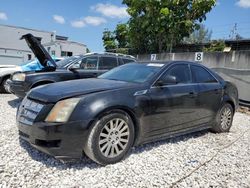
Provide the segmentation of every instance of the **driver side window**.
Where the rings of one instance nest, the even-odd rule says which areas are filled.
[[[176,80],[176,83],[171,82],[170,84],[182,84],[191,83],[191,76],[189,66],[185,64],[181,64],[179,65],[175,65],[168,70],[167,71],[162,77],[161,80],[163,81],[164,85],[167,85],[170,79],[171,80]]]

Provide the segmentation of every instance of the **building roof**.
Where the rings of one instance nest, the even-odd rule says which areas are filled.
[[[28,30],[39,32],[42,32],[54,34],[55,32],[48,31],[35,29],[23,27],[21,26],[14,26],[10,25],[0,24],[0,26],[11,27],[12,28],[16,28]]]
[[[78,42],[66,40],[55,40],[57,41],[52,41],[48,43],[45,43],[42,45],[47,46],[57,44],[63,43],[67,44],[65,43],[70,43],[80,45],[86,47],[86,45]]]

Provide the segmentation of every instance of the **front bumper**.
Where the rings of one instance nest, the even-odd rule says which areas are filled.
[[[24,98],[29,90],[29,88],[25,82],[23,82],[13,81],[9,79],[7,82],[7,83],[9,86],[9,91],[13,94],[20,98]]]
[[[21,139],[28,141],[32,146],[41,151],[55,157],[60,160],[76,159],[80,159],[82,157],[83,151],[84,140],[87,135],[87,131],[82,128],[83,122],[73,122],[65,124],[58,124],[40,123],[36,123],[33,125],[28,125],[18,122],[19,135]]]
[[[34,147],[43,152],[62,160],[77,159],[81,158],[83,153],[83,147],[86,140],[88,130],[87,127],[89,121],[81,120],[74,120],[64,123],[52,123],[44,122],[44,120],[55,104],[41,103],[37,101],[31,100],[29,98],[25,97],[22,102],[18,109],[17,116],[17,123],[19,131],[20,138],[27,141]]]

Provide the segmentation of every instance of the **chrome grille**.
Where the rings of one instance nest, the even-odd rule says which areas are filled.
[[[41,104],[33,101],[26,98],[22,101],[20,108],[19,107],[18,120],[19,122],[28,125],[32,125],[37,116],[42,109],[43,109],[44,105]]]

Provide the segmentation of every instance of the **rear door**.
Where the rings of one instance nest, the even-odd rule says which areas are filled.
[[[209,71],[209,70],[201,66],[197,65],[191,65],[192,78],[193,82],[197,84],[198,85],[198,89],[197,106],[199,110],[198,111],[197,116],[201,119],[201,123],[207,123],[212,121],[216,114],[219,108],[222,98],[222,92],[223,92],[221,84],[217,80]]]

